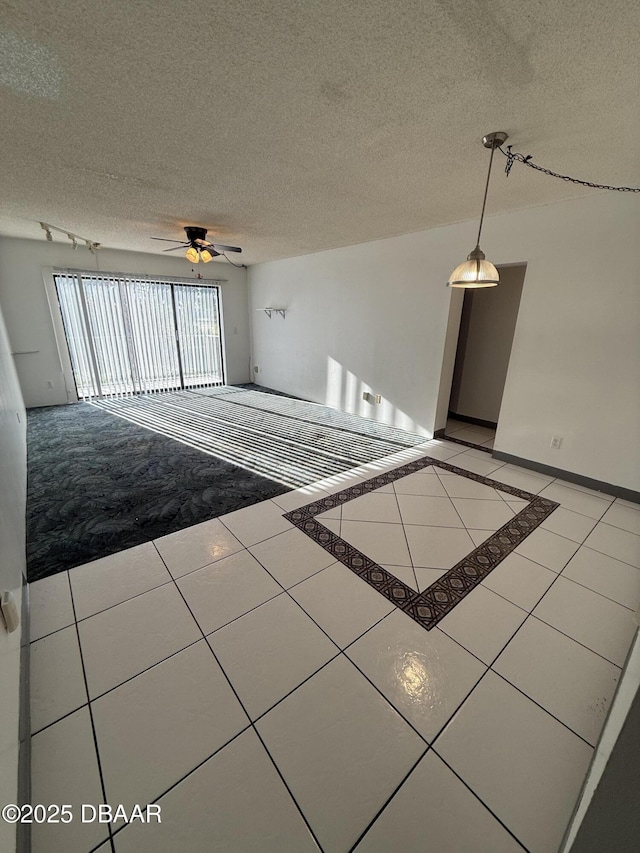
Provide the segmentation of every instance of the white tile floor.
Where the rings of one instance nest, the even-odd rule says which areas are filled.
[[[161,804],[161,825],[34,825],[33,853],[207,853],[212,850],[300,853],[311,851],[374,853],[516,853],[555,853],[569,819],[636,628],[634,612],[640,602],[640,506],[504,464],[485,453],[442,439],[385,460],[32,584],[32,738],[34,802]],[[412,620],[282,517],[284,512],[426,454],[496,481],[546,495],[562,505],[430,632]],[[423,590],[526,504],[498,489],[431,466],[330,511],[317,519],[415,589]],[[460,426],[467,437],[478,429]]]
[[[472,443],[483,446],[492,447],[495,438],[496,430],[491,428],[469,423],[458,421],[454,418],[449,418],[445,428],[445,435],[454,437],[459,440]]]

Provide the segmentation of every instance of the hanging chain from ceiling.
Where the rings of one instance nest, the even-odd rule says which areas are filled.
[[[618,187],[600,184],[579,179],[557,173],[533,163],[531,160],[532,155],[524,155],[512,151],[512,146],[508,145],[505,150],[501,147],[498,148],[507,159],[505,167],[505,173],[508,178],[515,160],[533,169],[553,177],[559,178],[565,181],[581,185],[592,188],[614,191],[636,193],[640,192],[640,187],[630,187],[624,186]]]

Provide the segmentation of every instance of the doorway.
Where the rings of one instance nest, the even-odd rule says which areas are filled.
[[[526,264],[500,268],[500,284],[497,288],[465,291],[458,338],[445,433],[449,437],[491,449],[496,433],[526,269]]]
[[[220,287],[103,274],[68,272],[53,275],[78,398],[84,400],[106,397],[213,386],[225,384],[221,327]]]

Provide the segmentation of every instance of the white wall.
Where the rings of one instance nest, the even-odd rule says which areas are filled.
[[[466,292],[458,342],[458,347],[449,408],[453,413],[497,423],[499,415],[526,268],[522,266],[500,268],[500,285],[486,290],[470,290]]]
[[[528,264],[500,415],[496,448],[504,452],[631,489],[640,490],[640,462],[637,457],[640,431],[640,281],[640,199],[627,193],[595,193],[570,201],[487,218],[482,244],[488,258],[498,264]],[[262,369],[255,380],[279,390],[419,429],[428,434],[443,425],[443,392],[438,405],[442,368],[451,293],[445,286],[449,272],[472,248],[476,222],[466,223],[256,266],[249,270],[253,333],[252,361]],[[269,305],[288,308],[286,319],[268,317],[252,309]],[[382,394],[387,403],[376,407],[360,401],[362,389]],[[560,450],[549,449],[551,434],[564,438]]]
[[[39,350],[35,353],[14,356],[26,407],[68,403],[52,321],[43,280],[43,269],[54,267],[84,269],[99,269],[104,271],[190,277],[192,267],[184,258],[102,249],[93,256],[82,246],[74,251],[69,241],[60,242],[57,234],[53,242],[0,237],[0,301],[13,351]],[[225,334],[227,381],[233,383],[249,381],[249,324],[248,320],[246,270],[214,262],[199,268],[205,277],[227,279],[221,286]],[[54,384],[48,389],[47,382]]]
[[[12,591],[19,605],[21,600],[22,578],[26,573],[25,556],[26,447],[26,417],[2,316],[0,310],[0,593],[5,590]],[[4,621],[0,615],[0,672],[3,676],[0,691],[0,804],[17,803],[17,783],[19,740],[19,690],[21,629],[8,634]],[[12,851],[15,845],[15,827],[0,820],[0,851]]]
[[[381,420],[401,427],[431,435],[433,429],[437,388],[439,383],[451,291],[445,287],[451,263],[436,252],[443,228],[251,267],[249,273],[252,322],[253,363],[261,369],[254,379],[269,387]],[[287,308],[286,319],[274,315],[270,319],[256,308],[271,306]],[[363,390],[382,395],[383,403],[374,406],[361,400]],[[455,258],[455,242],[451,242],[451,257]]]

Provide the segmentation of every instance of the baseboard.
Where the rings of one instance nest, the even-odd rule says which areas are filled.
[[[497,422],[490,421],[477,418],[456,413],[450,410],[448,411],[448,417],[459,421],[476,425],[492,429],[497,429]]]
[[[640,492],[594,479],[568,471],[512,455],[495,449],[491,457],[493,458],[564,480],[596,491],[600,491],[633,502],[640,503]]]
[[[31,745],[30,702],[30,627],[29,586],[23,576],[21,619],[20,684],[19,733],[18,780],[18,801],[20,805],[31,803]],[[31,849],[31,824],[19,822],[16,828],[16,853],[29,853]]]
[[[445,429],[443,428],[439,429],[434,432],[433,437],[435,439],[441,438],[445,436]]]

